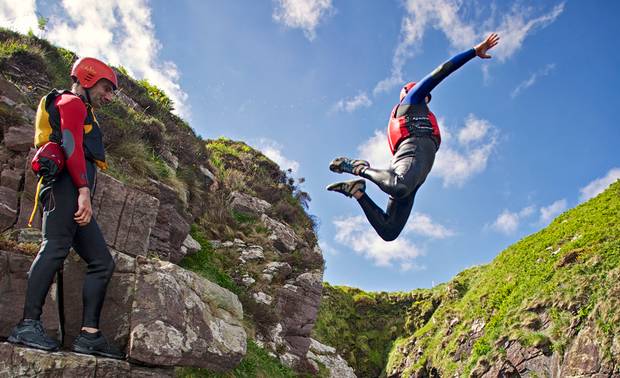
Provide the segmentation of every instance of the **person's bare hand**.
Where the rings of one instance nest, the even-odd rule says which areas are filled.
[[[475,47],[475,51],[477,56],[483,59],[491,58],[491,56],[487,54],[487,51],[497,45],[500,39],[498,33],[491,33],[486,39]]]
[[[78,210],[74,215],[74,219],[79,226],[86,226],[90,222],[92,215],[92,208],[90,198],[90,190],[85,187],[79,189],[78,204]]]

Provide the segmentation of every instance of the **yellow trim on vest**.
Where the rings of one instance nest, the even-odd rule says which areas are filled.
[[[85,124],[84,127],[85,134],[87,134],[91,132],[93,128],[93,125],[91,124]]]
[[[52,133],[52,127],[49,120],[49,114],[46,108],[46,96],[41,99],[36,115],[35,132],[34,143],[37,148],[49,141],[50,136]]]
[[[108,169],[108,165],[107,163],[103,161],[95,160],[95,163],[99,169],[104,170],[104,171]]]

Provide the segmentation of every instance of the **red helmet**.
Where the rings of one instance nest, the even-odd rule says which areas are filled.
[[[400,101],[404,100],[403,99],[407,94],[417,83],[415,82],[407,82],[402,88],[400,94]],[[430,101],[432,97],[430,93],[427,96],[429,101]]]
[[[92,87],[101,79],[107,79],[112,83],[115,89],[117,89],[118,85],[116,74],[114,72],[107,64],[95,58],[85,57],[77,60],[73,65],[71,72],[71,76],[74,81],[78,80],[82,87],[87,89]]]

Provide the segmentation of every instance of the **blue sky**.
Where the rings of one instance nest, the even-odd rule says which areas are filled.
[[[176,102],[178,111],[203,138],[227,137],[248,142],[306,180],[304,187],[312,197],[310,212],[320,218],[320,239],[326,261],[325,281],[370,290],[403,291],[443,283],[467,267],[490,262],[502,249],[545,226],[551,219],[597,193],[620,176],[619,129],[620,54],[617,47],[619,3],[614,1],[587,2],[537,1],[507,2],[302,0],[252,1],[174,1],[22,2],[0,1],[1,24],[24,32],[36,28],[36,14],[50,18],[48,29],[40,34],[59,45],[122,65],[139,78],[145,77],[165,89]],[[368,226],[356,201],[323,190],[328,183],[349,178],[328,171],[328,161],[339,155],[368,158],[375,167],[387,166],[389,154],[385,137],[388,116],[403,82],[420,79],[454,54],[473,46],[491,31],[499,31],[501,39],[490,60],[474,59],[435,88],[430,108],[438,116],[444,139],[431,174],[417,195],[413,215],[398,241],[383,243]],[[382,205],[388,197],[370,185],[369,195]]]

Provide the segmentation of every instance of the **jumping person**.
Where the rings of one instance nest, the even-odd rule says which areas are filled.
[[[115,265],[99,227],[92,215],[91,199],[97,168],[107,168],[101,132],[93,112],[93,108],[110,103],[118,84],[114,71],[104,63],[94,58],[81,58],[72,66],[71,75],[73,82],[71,91],[59,91],[55,89],[41,99],[36,118],[35,145],[39,150],[33,162],[33,168],[38,171],[42,164],[47,169],[39,171],[43,185],[39,197],[43,205],[42,245],[29,271],[26,296],[22,321],[14,328],[7,341],[54,352],[60,348],[59,343],[47,335],[40,320],[43,305],[55,273],[60,269],[72,246],[88,266],[82,293],[83,305],[82,329],[72,345],[72,351],[120,359],[125,355],[104,338],[99,329],[99,319],[108,283],[112,275]]]
[[[337,173],[348,173],[366,178],[376,184],[384,192],[390,196],[386,212],[377,206],[365,192],[366,184],[364,179],[359,179],[331,184],[326,189],[357,199],[367,218],[380,237],[387,241],[395,240],[404,228],[412,209],[416,192],[424,182],[433,165],[436,153],[441,142],[440,133],[436,118],[426,105],[431,99],[431,92],[442,80],[476,56],[485,59],[492,57],[486,53],[498,43],[499,37],[496,33],[492,33],[482,42],[473,48],[457,55],[437,68],[418,83],[412,82],[405,84],[400,93],[400,102],[392,109],[388,126],[388,140],[390,149],[393,155],[389,169],[384,170],[372,168],[366,160],[356,160],[344,157],[334,159],[329,166],[330,170]]]

